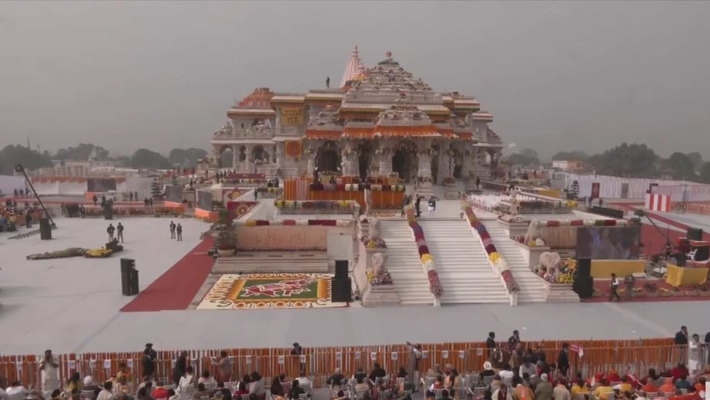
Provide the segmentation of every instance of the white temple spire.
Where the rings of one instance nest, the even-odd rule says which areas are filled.
[[[340,88],[342,89],[346,86],[347,82],[352,80],[362,73],[364,72],[364,67],[359,57],[358,48],[356,44],[353,49],[346,65],[344,73],[341,81]]]

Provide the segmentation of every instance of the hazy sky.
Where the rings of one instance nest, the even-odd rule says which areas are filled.
[[[371,67],[390,49],[396,61],[438,91],[456,90],[476,97],[494,116],[493,128],[507,141],[534,148],[547,157],[558,150],[580,149],[595,153],[624,141],[645,142],[665,156],[673,151],[699,151],[710,157],[710,4],[701,2],[448,2],[258,2],[251,3],[65,2],[1,2],[0,7],[0,146],[26,142],[27,137],[51,151],[80,142],[93,142],[121,155],[146,146],[165,152],[175,147],[209,147],[210,134],[224,123],[230,104],[262,85],[280,93],[322,87],[327,74],[337,85],[352,47],[358,43],[364,63]]]

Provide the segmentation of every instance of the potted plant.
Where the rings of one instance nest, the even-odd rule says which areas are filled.
[[[706,296],[710,295],[710,288],[709,288],[707,283],[702,283],[704,284],[697,285],[696,288],[700,296]]]
[[[229,215],[228,211],[223,209],[219,213],[219,220],[217,228],[218,232],[217,243],[217,251],[220,256],[231,256],[235,254],[236,250],[236,240],[231,222],[229,219]]]
[[[699,295],[699,291],[697,287],[698,286],[696,286],[684,291],[684,293],[687,296],[697,296]]]
[[[675,297],[680,297],[684,295],[684,292],[682,291],[677,287],[673,287],[672,290],[672,296]]]

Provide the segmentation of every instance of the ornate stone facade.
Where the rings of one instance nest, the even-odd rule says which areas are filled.
[[[227,168],[245,173],[257,172],[284,178],[292,176],[312,175],[315,170],[350,176],[389,176],[395,174],[407,182],[417,182],[421,185],[452,182],[456,179],[470,179],[474,176],[487,177],[496,166],[503,145],[501,139],[488,125],[492,120],[491,114],[480,111],[480,102],[457,93],[436,93],[424,82],[402,68],[388,52],[385,59],[372,68],[362,69],[357,51],[352,54],[359,59],[349,60],[341,89],[312,90],[305,94],[277,94],[266,88],[259,88],[227,111],[229,121],[213,134],[211,168]],[[225,152],[232,153],[230,164]]]

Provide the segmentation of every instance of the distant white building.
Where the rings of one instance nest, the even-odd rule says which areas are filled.
[[[565,171],[579,171],[584,167],[584,163],[582,161],[564,160],[553,160],[552,164],[553,168]]]

